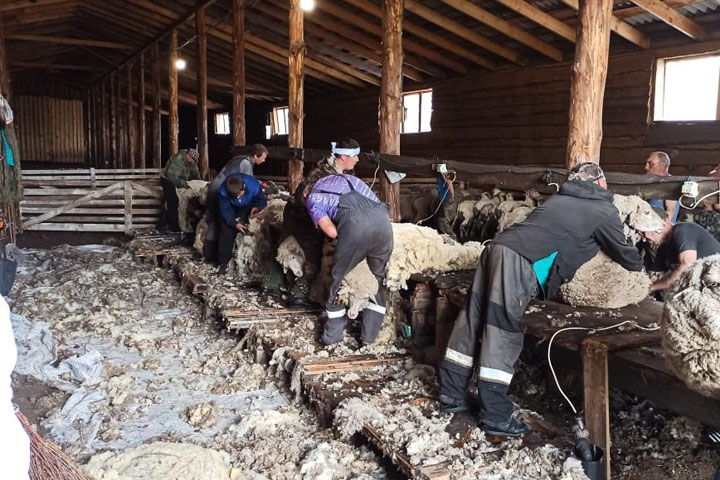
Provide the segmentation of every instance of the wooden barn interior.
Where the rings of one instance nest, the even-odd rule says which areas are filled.
[[[720,0],[0,0],[0,93],[12,112],[0,141],[2,165],[0,201],[0,249],[25,259],[77,255],[89,271],[112,262],[66,246],[104,243],[126,261],[142,272],[169,272],[168,300],[180,296],[200,311],[201,324],[242,345],[251,364],[261,365],[296,410],[314,413],[318,432],[344,432],[348,400],[388,395],[431,418],[437,415],[437,383],[434,388],[384,393],[405,364],[437,367],[471,283],[475,265],[414,273],[393,297],[396,308],[385,350],[324,350],[310,329],[308,350],[282,330],[323,323],[320,306],[288,306],[270,300],[263,287],[241,276],[219,278],[191,247],[204,206],[182,234],[157,231],[165,204],[159,178],[170,157],[185,149],[197,149],[200,180],[211,181],[233,156],[249,153],[256,143],[268,147],[267,161],[255,166],[255,177],[288,197],[338,140],[352,136],[362,147],[356,172],[388,206],[392,223],[420,224],[437,214],[444,199],[418,200],[434,190],[440,166],[452,171],[458,198],[470,201],[475,193],[498,190],[504,201],[530,201],[529,189],[546,199],[558,190],[572,167],[587,162],[601,165],[611,193],[681,203],[681,217],[719,236],[720,190],[720,103]],[[417,447],[423,425],[401,438],[368,419],[341,448],[368,449],[376,465],[307,467],[306,451],[285,457],[286,470],[251,462],[243,449],[261,448],[247,439],[219,443],[165,430],[140,444],[165,441],[224,451],[227,473],[198,478],[538,478],[577,479],[562,469],[574,455],[573,416],[556,389],[564,382],[583,414],[590,441],[605,453],[585,474],[592,479],[716,479],[720,388],[713,394],[693,388],[667,357],[667,342],[659,329],[665,304],[649,297],[636,304],[609,310],[537,300],[523,317],[526,375],[542,385],[542,400],[528,398],[529,380],[513,394],[518,406],[545,411],[524,417],[536,431],[515,445],[482,436],[473,415],[456,415],[447,421],[445,447]],[[156,479],[97,465],[94,455],[140,446],[95,439],[85,444],[48,426],[67,399],[33,389],[27,372],[15,376],[17,404],[42,436],[32,442],[56,442],[69,455],[65,469],[84,468],[89,478]],[[16,258],[17,282],[8,295],[14,315],[54,315],[41,307],[43,290],[64,279],[59,259],[56,280],[43,280]],[[132,399],[109,406],[96,438],[107,438],[112,427],[124,438],[120,417],[141,407]],[[509,460],[514,455],[534,455],[546,448],[555,449],[547,470],[528,473]],[[212,427],[192,424],[195,430],[225,436],[248,412],[227,420],[221,411]],[[569,324],[585,328],[558,336],[553,347],[563,375],[546,368],[547,341]],[[670,160],[668,176],[646,174],[646,158],[664,151]],[[56,363],[71,356],[71,334],[64,330]],[[720,340],[714,337],[710,348],[692,353],[720,359]],[[483,229],[482,238],[469,233],[461,243],[493,240]],[[627,319],[634,328],[597,333]],[[266,433],[268,442],[295,442]],[[706,225],[698,222],[704,201]],[[223,410],[215,398],[209,411]],[[93,310],[79,300],[79,312]],[[473,464],[461,452],[482,459]],[[266,238],[255,232],[257,246]]]

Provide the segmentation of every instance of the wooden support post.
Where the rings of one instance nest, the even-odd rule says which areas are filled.
[[[207,91],[207,38],[205,17],[205,9],[199,9],[196,13],[197,41],[197,57],[198,61],[197,72],[197,131],[199,160],[198,164],[200,175],[202,179],[207,179],[209,172],[208,137]]]
[[[152,93],[153,97],[152,122],[152,148],[152,168],[160,168],[162,164],[161,153],[161,114],[160,69],[160,63],[159,44],[155,43],[152,47]]]
[[[403,112],[401,100],[402,92],[402,67],[403,61],[402,38],[402,31],[404,0],[384,0],[382,21],[383,29],[383,48],[382,81],[379,112],[380,144],[380,152],[395,155],[400,154],[400,127]],[[400,217],[399,200],[399,182],[391,184],[385,175],[380,174],[380,199],[389,205],[391,221],[399,221]]]
[[[110,164],[109,160],[111,157],[109,143],[108,120],[109,122],[108,101],[108,90],[107,79],[100,84],[101,94],[101,126],[102,148],[102,156],[100,166],[107,169]]]
[[[124,142],[124,118],[122,106],[122,75],[120,70],[118,69],[116,73],[116,87],[114,92],[116,108],[116,129],[115,133],[117,145],[117,168],[127,168],[125,155]]]
[[[289,5],[289,87],[288,91],[289,101],[289,128],[288,145],[292,148],[303,148],[304,102],[304,61],[306,49],[304,42],[304,18],[303,11],[300,6],[300,0],[290,0]],[[302,181],[303,169],[302,160],[289,159],[288,170],[288,187],[290,192],[294,192],[296,188]]]
[[[133,202],[132,189],[132,183],[129,179],[123,182],[124,196],[124,231],[126,235],[131,235],[133,227],[132,222],[132,206]]]
[[[232,142],[233,146],[242,146],[246,144],[245,104],[245,63],[244,58],[245,54],[244,35],[244,0],[233,0],[233,102],[232,125]]]
[[[2,13],[0,13],[0,94],[10,101],[11,96],[10,77],[10,73],[8,68],[7,57],[4,38],[4,31]]]
[[[179,149],[179,125],[178,102],[178,74],[176,64],[178,57],[178,35],[177,30],[173,30],[170,36],[170,40],[168,60],[168,73],[169,71],[168,86],[169,95],[168,102],[168,140],[169,156],[177,153]]]
[[[133,63],[128,63],[126,74],[126,99],[127,105],[126,130],[128,161],[128,167],[132,169],[136,168],[136,151],[135,128],[135,122],[133,100]]]
[[[110,105],[109,132],[110,141],[111,159],[110,163],[112,168],[122,168],[118,161],[118,151],[117,134],[118,126],[117,122],[118,112],[117,98],[115,94],[116,89],[116,85],[118,81],[117,72],[113,72],[110,78],[109,91],[108,93]]]
[[[610,20],[612,16],[613,0],[580,0],[578,15],[579,19],[576,41],[575,58],[572,69],[566,165],[569,170],[578,163],[592,162],[599,165],[602,137],[602,112],[608,63],[610,34]]]
[[[584,403],[585,419],[590,441],[604,450],[606,469],[606,480],[610,480],[610,453],[609,390],[608,349],[606,344],[594,338],[588,338],[583,343]]]
[[[140,52],[138,63],[139,71],[138,98],[138,127],[137,160],[137,164],[138,168],[142,169],[146,168],[146,121],[145,106],[146,102],[145,89],[145,76],[144,53]]]

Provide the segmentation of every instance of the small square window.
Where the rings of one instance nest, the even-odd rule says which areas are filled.
[[[225,112],[226,113],[219,113],[215,114],[215,135],[226,135],[230,134],[230,120],[229,113]]]
[[[720,101],[719,97],[720,83],[720,54],[707,55],[678,58],[659,59],[657,63],[653,121],[711,121],[720,120]]]
[[[272,129],[273,135],[289,135],[289,109],[288,105],[283,107],[277,107],[273,108],[272,123]]]
[[[422,133],[431,131],[432,101],[432,89],[403,93],[402,100],[404,114],[402,128],[402,133]]]

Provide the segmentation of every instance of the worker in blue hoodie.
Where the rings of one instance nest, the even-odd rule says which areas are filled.
[[[206,259],[210,261],[217,260],[219,265],[218,272],[223,274],[227,272],[228,264],[232,256],[235,239],[238,232],[247,233],[250,219],[266,207],[267,201],[260,184],[254,177],[244,174],[235,174],[228,177],[219,189],[217,207],[211,214],[215,216],[216,223],[219,227],[219,232],[216,251],[206,243],[205,248]]]

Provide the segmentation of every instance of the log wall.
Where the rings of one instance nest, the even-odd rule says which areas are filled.
[[[12,107],[14,111],[22,162],[32,162],[66,164],[84,164],[86,151],[84,121],[84,108],[82,99],[67,99],[33,95],[15,95]]]
[[[557,65],[489,73],[427,85],[433,89],[432,133],[402,134],[401,153],[406,155],[447,158],[471,162],[564,167],[566,152],[571,71],[569,63]],[[610,58],[604,105],[601,163],[607,170],[644,174],[644,161],[649,152],[664,149],[672,158],[671,173],[703,175],[720,162],[720,126],[649,125],[653,73],[656,53],[650,51]],[[307,99],[305,145],[309,148],[329,148],[329,141],[348,135],[357,139],[365,151],[378,148],[377,91],[328,100]]]

